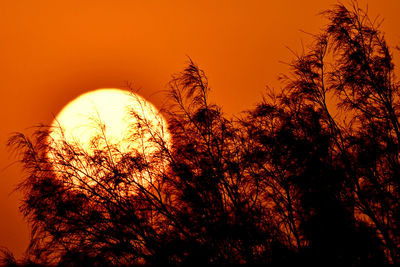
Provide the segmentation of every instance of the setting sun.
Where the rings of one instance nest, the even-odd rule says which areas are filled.
[[[57,116],[53,123],[54,129],[50,135],[51,140],[55,142],[64,140],[71,144],[77,145],[90,155],[99,146],[112,146],[118,151],[126,154],[129,150],[134,149],[148,153],[153,149],[150,145],[142,144],[143,140],[138,139],[132,140],[137,133],[137,129],[133,129],[140,123],[147,123],[154,132],[162,137],[168,138],[167,129],[167,125],[163,117],[153,105],[138,95],[125,91],[117,89],[99,89],[81,95],[67,104]],[[150,136],[142,136],[145,139]]]
[[[63,179],[63,182],[73,187],[84,185],[93,185],[99,182],[93,176],[99,176],[99,172],[103,173],[100,178],[104,176],[122,160],[127,157],[140,155],[146,161],[150,160],[153,154],[164,146],[169,146],[170,141],[166,121],[156,108],[139,95],[118,89],[99,89],[81,95],[67,104],[57,116],[53,123],[49,137],[48,157],[57,176],[62,177],[68,172],[70,179]],[[138,182],[144,185],[150,180],[149,176],[141,172],[129,175],[133,180],[124,182]],[[125,189],[132,193],[132,187],[128,185]],[[125,169],[122,165],[118,168]]]

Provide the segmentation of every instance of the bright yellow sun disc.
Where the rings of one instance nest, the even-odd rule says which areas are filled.
[[[81,170],[92,164],[87,160],[95,154],[96,150],[109,151],[108,155],[116,161],[128,153],[140,153],[144,155],[150,155],[158,149],[160,144],[168,145],[170,140],[165,119],[153,105],[138,95],[120,89],[99,89],[81,95],[67,104],[57,116],[52,126],[52,131],[50,132],[49,159],[54,161],[55,171],[65,172],[65,165],[70,164],[70,169]],[[68,147],[72,147],[74,151],[78,151],[83,155],[68,162]],[[75,174],[79,178],[81,174]]]

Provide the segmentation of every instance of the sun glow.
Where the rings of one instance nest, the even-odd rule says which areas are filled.
[[[73,184],[87,182],[85,177],[96,176],[111,169],[104,165],[111,161],[115,165],[125,157],[130,156],[134,157],[139,154],[149,157],[164,147],[168,147],[170,140],[166,121],[155,107],[137,94],[117,89],[99,89],[81,95],[67,104],[57,116],[52,125],[52,129],[49,136],[49,148],[48,157],[53,164],[56,173],[64,174],[68,171],[68,177],[73,177]],[[109,159],[100,164],[95,160],[103,160],[105,156]],[[101,157],[95,157],[101,153]]]

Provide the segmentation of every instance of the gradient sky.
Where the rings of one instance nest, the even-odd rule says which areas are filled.
[[[29,239],[29,229],[18,210],[21,194],[11,192],[23,177],[20,166],[12,163],[16,160],[7,150],[5,143],[11,132],[18,131],[29,133],[29,127],[42,123],[50,124],[54,116],[71,100],[83,93],[94,89],[110,87],[125,88],[128,82],[148,100],[159,106],[166,100],[162,92],[173,74],[182,70],[189,55],[206,72],[212,89],[211,100],[223,106],[226,113],[233,115],[250,108],[260,99],[267,85],[279,88],[277,76],[288,68],[279,61],[289,62],[292,56],[287,46],[296,51],[301,51],[301,39],[306,45],[309,37],[300,31],[316,33],[321,29],[325,20],[317,14],[338,2],[333,0],[229,1],[204,0],[200,1],[158,1],[112,0],[80,1],[75,0],[61,1],[19,0],[15,1],[0,1],[0,121],[0,246],[6,246],[18,256],[25,250]],[[400,45],[400,0],[361,0],[359,5],[365,9],[367,2],[371,18],[379,15],[385,19],[382,27],[391,46]]]

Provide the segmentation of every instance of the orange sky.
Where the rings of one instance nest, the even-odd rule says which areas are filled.
[[[0,81],[1,87],[0,94],[0,246],[6,246],[18,256],[25,250],[29,236],[28,228],[18,211],[20,194],[10,192],[21,179],[21,172],[18,164],[7,167],[15,160],[6,149],[5,142],[12,131],[27,132],[26,128],[42,123],[49,124],[54,116],[71,100],[84,92],[98,88],[111,87],[124,88],[129,81],[146,98],[159,106],[165,100],[162,91],[173,73],[181,71],[189,55],[208,75],[213,92],[211,96],[213,101],[221,105],[228,114],[234,114],[249,108],[260,99],[266,85],[278,87],[277,79],[278,73],[286,71],[286,66],[278,61],[290,61],[291,55],[286,45],[300,52],[302,39],[307,41],[307,36],[299,30],[315,33],[323,26],[323,20],[318,13],[334,4],[335,0],[227,1],[206,0],[198,1],[158,1],[112,0],[80,1],[75,0],[61,1],[20,0],[16,1],[0,1]],[[368,2],[371,17],[379,15],[385,19],[383,27],[390,45],[400,45],[400,0],[361,0],[359,5],[364,8]]]

